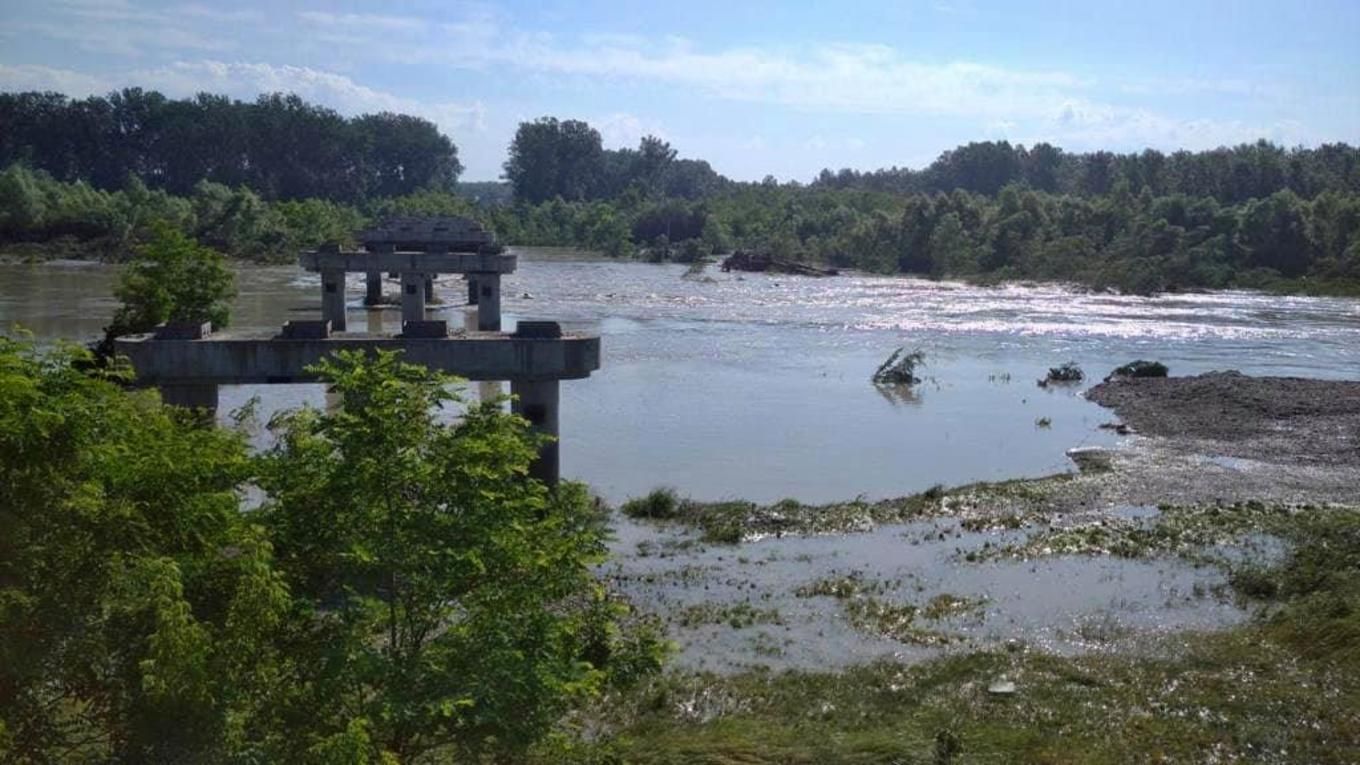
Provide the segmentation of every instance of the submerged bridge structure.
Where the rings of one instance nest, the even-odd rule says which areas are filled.
[[[556,321],[520,321],[514,333],[501,332],[500,277],[516,270],[516,256],[501,253],[491,234],[464,218],[400,218],[359,233],[362,250],[347,251],[333,245],[299,255],[301,267],[321,274],[322,319],[287,322],[278,332],[213,332],[209,326],[164,325],[152,333],[118,338],[115,349],[130,360],[140,384],[157,386],[167,404],[216,410],[218,385],[316,383],[308,367],[338,351],[401,350],[403,360],[476,381],[510,381],[513,411],[526,418],[534,430],[552,437],[541,449],[530,474],[553,486],[559,481],[559,381],[585,378],[600,367],[599,335],[564,333]],[[346,273],[366,273],[366,305],[382,304],[382,274],[396,274],[400,277],[401,333],[346,332]],[[436,274],[464,274],[468,282],[468,327],[450,328],[445,320],[430,320],[425,314]]]

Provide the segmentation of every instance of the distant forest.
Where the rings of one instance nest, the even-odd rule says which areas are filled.
[[[406,193],[425,188],[452,188],[462,170],[454,143],[426,119],[386,112],[347,119],[332,110],[307,103],[296,95],[262,95],[252,103],[204,93],[192,99],[174,100],[154,91],[131,88],[102,97],[71,99],[57,93],[0,93],[0,167],[19,162],[66,182],[83,181],[98,189],[119,189],[133,176],[152,188],[185,195],[202,179],[230,186],[245,185],[269,200],[315,198],[347,202]]]
[[[276,260],[323,241],[345,241],[369,219],[395,213],[463,214],[478,217],[510,244],[574,246],[625,256],[691,261],[738,248],[863,270],[987,281],[1026,279],[1068,281],[1133,292],[1236,287],[1360,295],[1360,149],[1343,144],[1290,149],[1263,142],[1201,152],[1069,153],[1045,143],[976,142],[954,148],[923,169],[825,170],[809,182],[738,182],[724,177],[703,160],[683,158],[665,141],[649,135],[634,149],[604,149],[599,132],[583,121],[546,117],[521,124],[508,149],[503,182],[457,183],[461,169],[455,144],[427,120],[393,113],[347,118],[291,95],[263,95],[251,103],[205,94],[182,101],[133,88],[101,98],[71,99],[52,93],[0,94],[0,245],[11,255],[121,258],[153,220],[165,220],[234,257]]]

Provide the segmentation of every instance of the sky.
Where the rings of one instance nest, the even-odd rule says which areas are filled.
[[[413,113],[434,121],[457,144],[467,180],[497,180],[517,124],[541,116],[583,119],[601,131],[606,148],[633,146],[647,133],[666,139],[684,157],[706,159],[721,173],[740,180],[809,180],[823,168],[923,167],[948,148],[974,140],[1046,141],[1070,151],[1212,148],[1264,138],[1289,146],[1342,141],[1360,145],[1360,0],[1190,0],[985,2],[978,0],[592,2],[588,0],[521,2],[316,2],[285,0],[235,0],[229,3],[123,0],[0,0],[0,90],[54,90],[78,97],[136,85],[183,98],[203,90],[251,100],[261,92],[290,91],[347,115],[386,111]]]

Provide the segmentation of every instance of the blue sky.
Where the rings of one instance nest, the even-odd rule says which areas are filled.
[[[647,132],[663,136],[684,156],[708,159],[718,171],[739,179],[809,179],[823,167],[923,166],[944,150],[971,140],[1047,141],[1071,150],[1202,149],[1264,137],[1285,144],[1360,143],[1360,0],[1247,2],[986,2],[975,0],[785,3],[761,2],[444,2],[334,3],[249,0],[218,4],[129,0],[0,0],[0,89],[52,89],[79,96],[136,84],[183,97],[203,89],[249,99],[261,91],[291,91],[349,114],[386,110],[416,113],[434,120],[458,144],[468,180],[496,179],[517,123],[543,115],[584,119],[601,130],[607,147],[633,145]]]

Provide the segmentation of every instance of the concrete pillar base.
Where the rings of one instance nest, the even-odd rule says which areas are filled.
[[[530,467],[529,473],[531,477],[541,481],[550,487],[556,487],[560,477],[559,442],[559,425],[560,385],[557,380],[511,380],[512,411],[528,420],[533,432],[552,437],[551,441],[542,445],[537,458]]]

